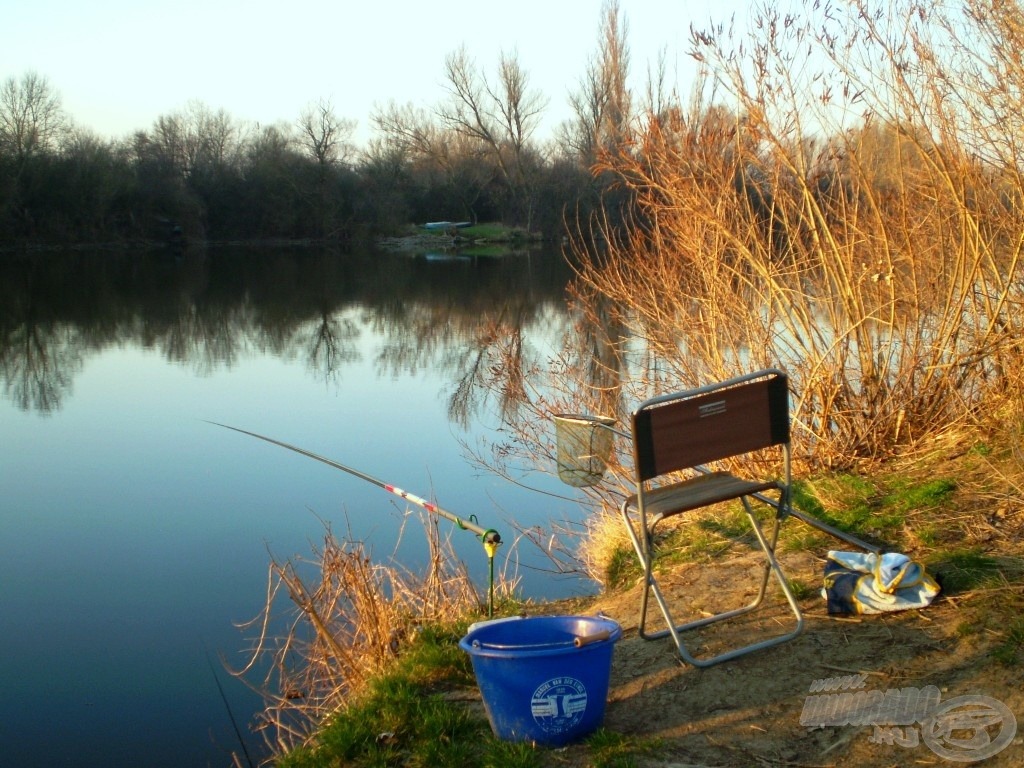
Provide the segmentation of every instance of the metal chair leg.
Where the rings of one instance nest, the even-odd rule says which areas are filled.
[[[620,510],[633,545],[644,569],[644,590],[642,594],[638,633],[643,639],[652,640],[671,636],[682,660],[697,667],[708,667],[751,652],[783,643],[801,634],[804,624],[802,613],[775,555],[775,551],[783,515],[777,512],[770,539],[766,536],[747,499],[743,497],[742,502],[765,559],[765,564],[756,597],[747,605],[678,625],[673,620],[670,606],[653,574],[654,555],[651,539],[654,531],[648,529],[641,516],[639,532],[630,517],[628,500],[621,505]],[[681,635],[685,632],[744,615],[753,611],[761,605],[767,592],[767,584],[773,574],[778,582],[796,621],[794,629],[787,633],[731,650],[707,659],[699,659],[688,650]],[[668,628],[652,632],[645,631],[650,598],[652,592]]]

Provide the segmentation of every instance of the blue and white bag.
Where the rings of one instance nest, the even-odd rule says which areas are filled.
[[[829,551],[825,567],[823,597],[827,600],[828,614],[873,614],[927,607],[940,592],[940,587],[926,572],[925,567],[901,553],[888,553],[884,554]]]

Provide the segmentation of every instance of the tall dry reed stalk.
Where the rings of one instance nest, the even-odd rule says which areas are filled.
[[[1019,115],[1024,74],[1013,45],[1024,18],[1019,4],[975,0],[960,18],[943,17],[940,3],[895,2],[882,15],[859,1],[793,16],[763,8],[748,32],[725,28],[693,33],[693,53],[705,63],[707,79],[686,108],[679,104],[641,122],[628,149],[603,158],[602,172],[615,174],[634,200],[627,227],[612,230],[598,222],[608,249],[581,251],[581,280],[588,294],[611,299],[634,347],[641,342],[644,358],[624,352],[623,386],[636,398],[666,387],[689,387],[771,364],[785,367],[793,380],[799,453],[806,462],[840,467],[861,458],[882,459],[948,429],[983,419],[992,401],[1014,384],[1021,357],[1021,273],[1024,221],[1020,119],[1000,120],[1011,109]],[[988,44],[962,48],[959,37]]]
[[[882,6],[851,0],[834,3],[805,3],[788,15],[765,3],[731,24],[692,32],[691,54],[704,69],[688,103],[678,98],[638,120],[628,141],[601,157],[594,174],[618,180],[607,209],[579,227],[570,247],[579,273],[573,289],[573,322],[560,355],[523,406],[512,439],[495,450],[494,463],[532,460],[550,471],[556,466],[551,415],[560,412],[602,413],[626,421],[630,408],[652,394],[695,386],[771,365],[787,369],[793,387],[794,448],[801,468],[840,468],[912,454],[942,436],[997,425],[1019,415],[1023,381],[1024,127],[1024,11],[1019,1],[970,0],[953,8],[944,2],[895,0]],[[593,539],[618,529],[610,515],[631,486],[629,441],[620,441],[604,484],[588,491]],[[580,556],[598,578],[601,547],[593,542]]]
[[[428,562],[419,574],[394,563],[375,563],[362,544],[349,538],[338,539],[328,525],[321,546],[313,549],[310,559],[270,560],[264,609],[241,629],[252,634],[253,644],[247,664],[232,672],[262,695],[265,705],[255,725],[273,754],[280,754],[308,741],[324,718],[342,707],[397,656],[405,643],[414,641],[416,626],[423,622],[451,622],[481,609],[481,598],[466,569],[434,522],[423,513],[420,518],[428,546]],[[498,583],[499,596],[507,594],[512,586]]]

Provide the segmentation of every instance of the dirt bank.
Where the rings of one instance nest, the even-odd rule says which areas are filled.
[[[615,649],[605,726],[616,732],[660,738],[661,746],[641,764],[649,768],[696,766],[828,766],[847,767],[961,764],[984,753],[985,747],[1007,737],[1016,724],[990,710],[988,726],[941,733],[942,724],[925,739],[922,723],[881,729],[870,726],[809,727],[800,723],[805,704],[827,678],[847,678],[847,689],[880,692],[937,687],[943,703],[960,696],[983,697],[1002,703],[1015,717],[1024,720],[1024,672],[1020,665],[996,662],[991,652],[1006,640],[995,632],[963,633],[963,624],[972,620],[969,597],[941,597],[925,610],[851,618],[828,617],[823,600],[816,596],[801,601],[806,617],[806,631],[793,641],[703,670],[678,662],[671,640],[644,641],[637,634],[638,587],[573,607],[588,614],[600,611],[623,624],[624,636]],[[750,601],[759,567],[756,560],[746,557],[713,566],[692,564],[677,568],[662,582],[672,596],[687,595],[692,611],[715,611]],[[757,619],[741,619],[719,629],[699,631],[691,651],[704,656],[730,644],[746,643],[752,633],[784,631],[792,622],[780,595]],[[821,580],[822,560],[803,552],[783,558],[788,572],[810,584]],[[1009,744],[983,762],[984,766],[1018,766],[1024,764],[1022,737],[1014,736]]]

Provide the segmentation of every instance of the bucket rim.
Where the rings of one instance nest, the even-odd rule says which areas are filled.
[[[584,621],[591,627],[588,632],[572,635],[565,639],[542,643],[503,643],[486,642],[475,637],[490,626],[501,622],[484,622],[477,629],[469,631],[458,643],[460,648],[471,655],[496,658],[519,658],[531,656],[550,656],[590,651],[613,645],[622,637],[622,626],[613,619],[599,616],[562,615],[560,616],[543,616],[523,617],[515,624],[530,623],[553,622],[557,620]],[[607,632],[607,636],[594,640],[587,640],[588,637]]]

